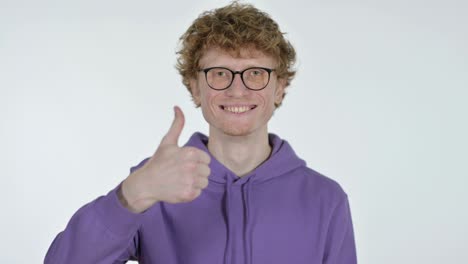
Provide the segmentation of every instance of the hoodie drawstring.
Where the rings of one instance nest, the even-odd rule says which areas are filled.
[[[251,226],[252,224],[250,220],[250,197],[251,189],[251,185],[250,181],[249,183],[250,177],[246,183],[246,190],[244,193],[244,197],[246,208],[246,217],[245,236],[244,234],[245,240],[245,254],[246,264],[251,264],[252,262],[252,247],[251,243],[252,241],[252,237]]]
[[[252,264],[252,237],[251,224],[250,217],[251,219],[250,205],[251,183],[249,182],[251,177],[244,183],[243,194],[243,201],[246,209],[244,233],[244,244],[245,260],[245,264]],[[232,181],[226,178],[226,195],[225,202],[226,206],[225,208],[226,212],[227,228],[227,239],[224,262],[226,264],[230,264],[231,262],[232,247],[233,239],[235,239],[232,234],[232,227],[235,223],[231,223],[231,193]]]
[[[231,225],[230,221],[230,198],[231,186],[232,182],[226,176],[226,196],[225,201],[226,205],[225,209],[226,211],[227,231],[227,240],[225,252],[226,252],[224,262],[225,264],[229,264],[230,263],[231,255],[230,257],[231,249],[230,251],[232,238],[231,233],[231,229],[233,229],[229,226]]]

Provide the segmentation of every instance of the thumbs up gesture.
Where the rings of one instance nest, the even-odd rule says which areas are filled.
[[[158,148],[151,158],[140,168],[129,175],[122,184],[118,193],[119,199],[124,206],[134,213],[141,213],[158,201],[162,201],[170,203],[179,203],[192,201],[200,195],[202,190],[208,186],[210,156],[203,151],[194,147],[179,147],[178,142],[185,120],[182,110],[178,107],[174,107],[175,115],[172,125],[167,133],[163,138]]]

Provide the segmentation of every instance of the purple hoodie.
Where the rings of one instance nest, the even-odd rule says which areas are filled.
[[[271,157],[249,174],[240,178],[211,156],[209,184],[196,199],[190,202],[174,204],[159,202],[141,214],[134,214],[120,204],[116,192],[120,186],[79,209],[73,216],[64,231],[57,235],[45,257],[45,264],[59,263],[66,264],[124,263],[128,260],[136,260],[144,264],[253,264],[283,264],[287,263],[300,264],[357,264],[352,222],[347,196],[338,183],[307,167],[304,161],[300,159],[286,141],[273,134],[269,134],[270,143],[273,147]],[[208,137],[200,133],[194,133],[185,146],[194,146],[209,153],[206,146]],[[149,159],[145,159],[130,171],[138,169]]]

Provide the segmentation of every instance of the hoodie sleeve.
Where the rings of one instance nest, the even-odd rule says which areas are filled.
[[[357,262],[356,249],[351,214],[347,196],[346,195],[335,208],[332,214],[327,234],[323,263],[326,264],[356,264]]]
[[[45,257],[44,263],[47,264],[65,263],[69,264],[80,263],[124,263],[128,260],[135,260],[138,246],[138,230],[142,215],[132,213],[122,206],[117,196],[117,191],[121,184],[104,196],[102,196],[80,208],[72,217],[65,230],[57,235],[49,249]]]
[[[116,193],[120,189],[122,182],[117,187],[104,196],[99,197],[93,201],[80,208],[72,217],[65,230],[58,234],[49,248],[44,260],[44,264],[61,264],[65,263],[70,264],[95,263],[99,264],[110,263],[125,263],[129,260],[137,260],[138,256],[139,242],[138,232],[144,213],[138,214],[132,213],[121,204]],[[134,167],[130,168],[131,173],[143,166],[149,158],[147,158]]]

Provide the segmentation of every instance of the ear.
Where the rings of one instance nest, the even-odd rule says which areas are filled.
[[[278,79],[277,88],[276,86],[275,95],[275,102],[276,104],[280,104],[282,102],[284,93],[285,93],[286,85],[286,80],[284,79]]]
[[[193,78],[191,80],[190,78],[189,84],[191,92],[194,102],[198,108],[201,104],[200,95],[200,90],[198,84],[197,79]]]

